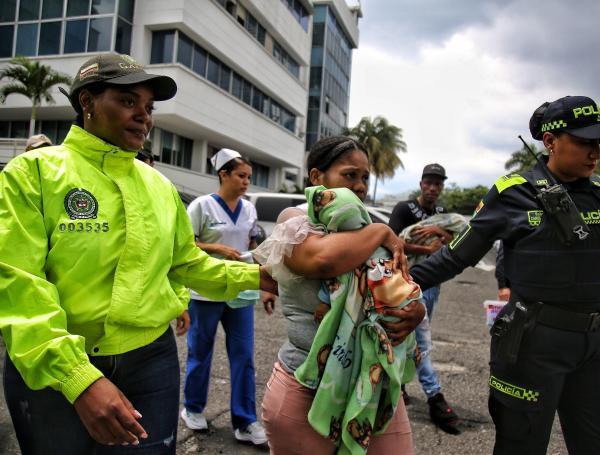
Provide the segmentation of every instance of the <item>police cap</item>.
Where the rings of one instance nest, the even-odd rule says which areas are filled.
[[[81,89],[89,85],[97,83],[104,83],[114,85],[133,85],[143,83],[149,85],[153,92],[156,101],[171,99],[176,94],[177,86],[174,80],[167,76],[147,73],[141,64],[128,55],[110,54],[102,54],[93,57],[85,62],[80,68],[74,78],[69,93],[60,87],[61,92],[67,96],[76,111],[80,111],[78,96]]]
[[[586,139],[600,139],[600,113],[597,103],[590,98],[583,96],[567,96],[551,102],[547,102],[543,104],[535,111],[530,120],[530,131],[534,139],[541,140],[544,132],[566,132],[574,136]]]

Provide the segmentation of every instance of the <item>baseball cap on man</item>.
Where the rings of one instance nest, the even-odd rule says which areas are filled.
[[[155,100],[160,101],[172,98],[177,93],[177,86],[174,80],[167,76],[146,73],[142,65],[128,55],[110,54],[100,54],[86,61],[80,68],[74,78],[69,93],[61,88],[61,92],[67,96],[76,111],[80,111],[78,96],[81,89],[89,85],[97,83],[104,83],[114,85],[132,85],[142,83],[149,85],[153,91]]]
[[[42,134],[36,134],[38,135],[33,135],[28,138],[26,142],[26,151],[32,150],[38,148],[42,146],[53,146],[52,142],[46,135]]]
[[[600,139],[600,110],[595,101],[588,97],[582,96],[567,96],[549,103],[545,103],[535,111],[530,121],[530,131],[534,139],[541,140],[544,132],[566,132],[574,136],[585,139]]]
[[[447,178],[445,171],[445,169],[440,165],[436,163],[432,163],[425,166],[422,173],[422,177],[424,177],[428,175],[432,176],[436,176],[440,177],[444,180],[448,179]]]

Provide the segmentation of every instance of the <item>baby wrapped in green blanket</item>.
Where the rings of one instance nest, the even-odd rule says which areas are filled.
[[[309,421],[315,430],[334,441],[340,454],[363,454],[367,450],[371,435],[383,433],[401,398],[401,383],[409,381],[414,372],[412,361],[415,345],[414,333],[398,346],[393,347],[380,322],[390,317],[382,314],[386,308],[401,308],[421,297],[420,288],[415,283],[406,281],[399,272],[393,272],[391,253],[380,246],[360,268],[325,282],[319,296],[322,303],[318,310],[322,318],[307,359],[295,372],[296,379],[305,386],[317,390],[308,417]],[[328,233],[360,229],[372,222],[363,204],[351,190],[344,188],[328,189],[320,186],[306,189],[309,217],[314,224],[322,226]]]

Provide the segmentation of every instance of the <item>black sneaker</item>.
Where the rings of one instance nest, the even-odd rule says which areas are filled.
[[[445,432],[450,434],[457,435],[461,433],[458,427],[460,420],[457,415],[447,403],[442,393],[439,393],[428,399],[428,402],[430,410],[430,415],[432,422]]]
[[[406,391],[404,383],[403,385],[402,383],[401,388],[402,398],[405,406],[408,406],[410,403],[410,397]]]

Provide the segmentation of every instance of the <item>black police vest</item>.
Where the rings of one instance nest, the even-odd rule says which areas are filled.
[[[551,217],[542,211],[542,207],[535,199],[535,191],[521,191],[522,195],[528,194],[528,206],[533,202],[538,205],[538,210],[532,210],[533,224],[539,223],[532,233],[530,225],[527,235],[511,242],[505,242],[505,273],[509,280],[512,291],[523,300],[532,302],[539,301],[560,304],[600,304],[600,274],[597,269],[600,259],[600,180],[594,176],[588,181],[581,181],[569,188],[569,193],[591,231],[590,235],[584,240],[575,240],[572,245],[566,246],[561,242]],[[543,178],[538,168],[523,175],[530,190]]]

